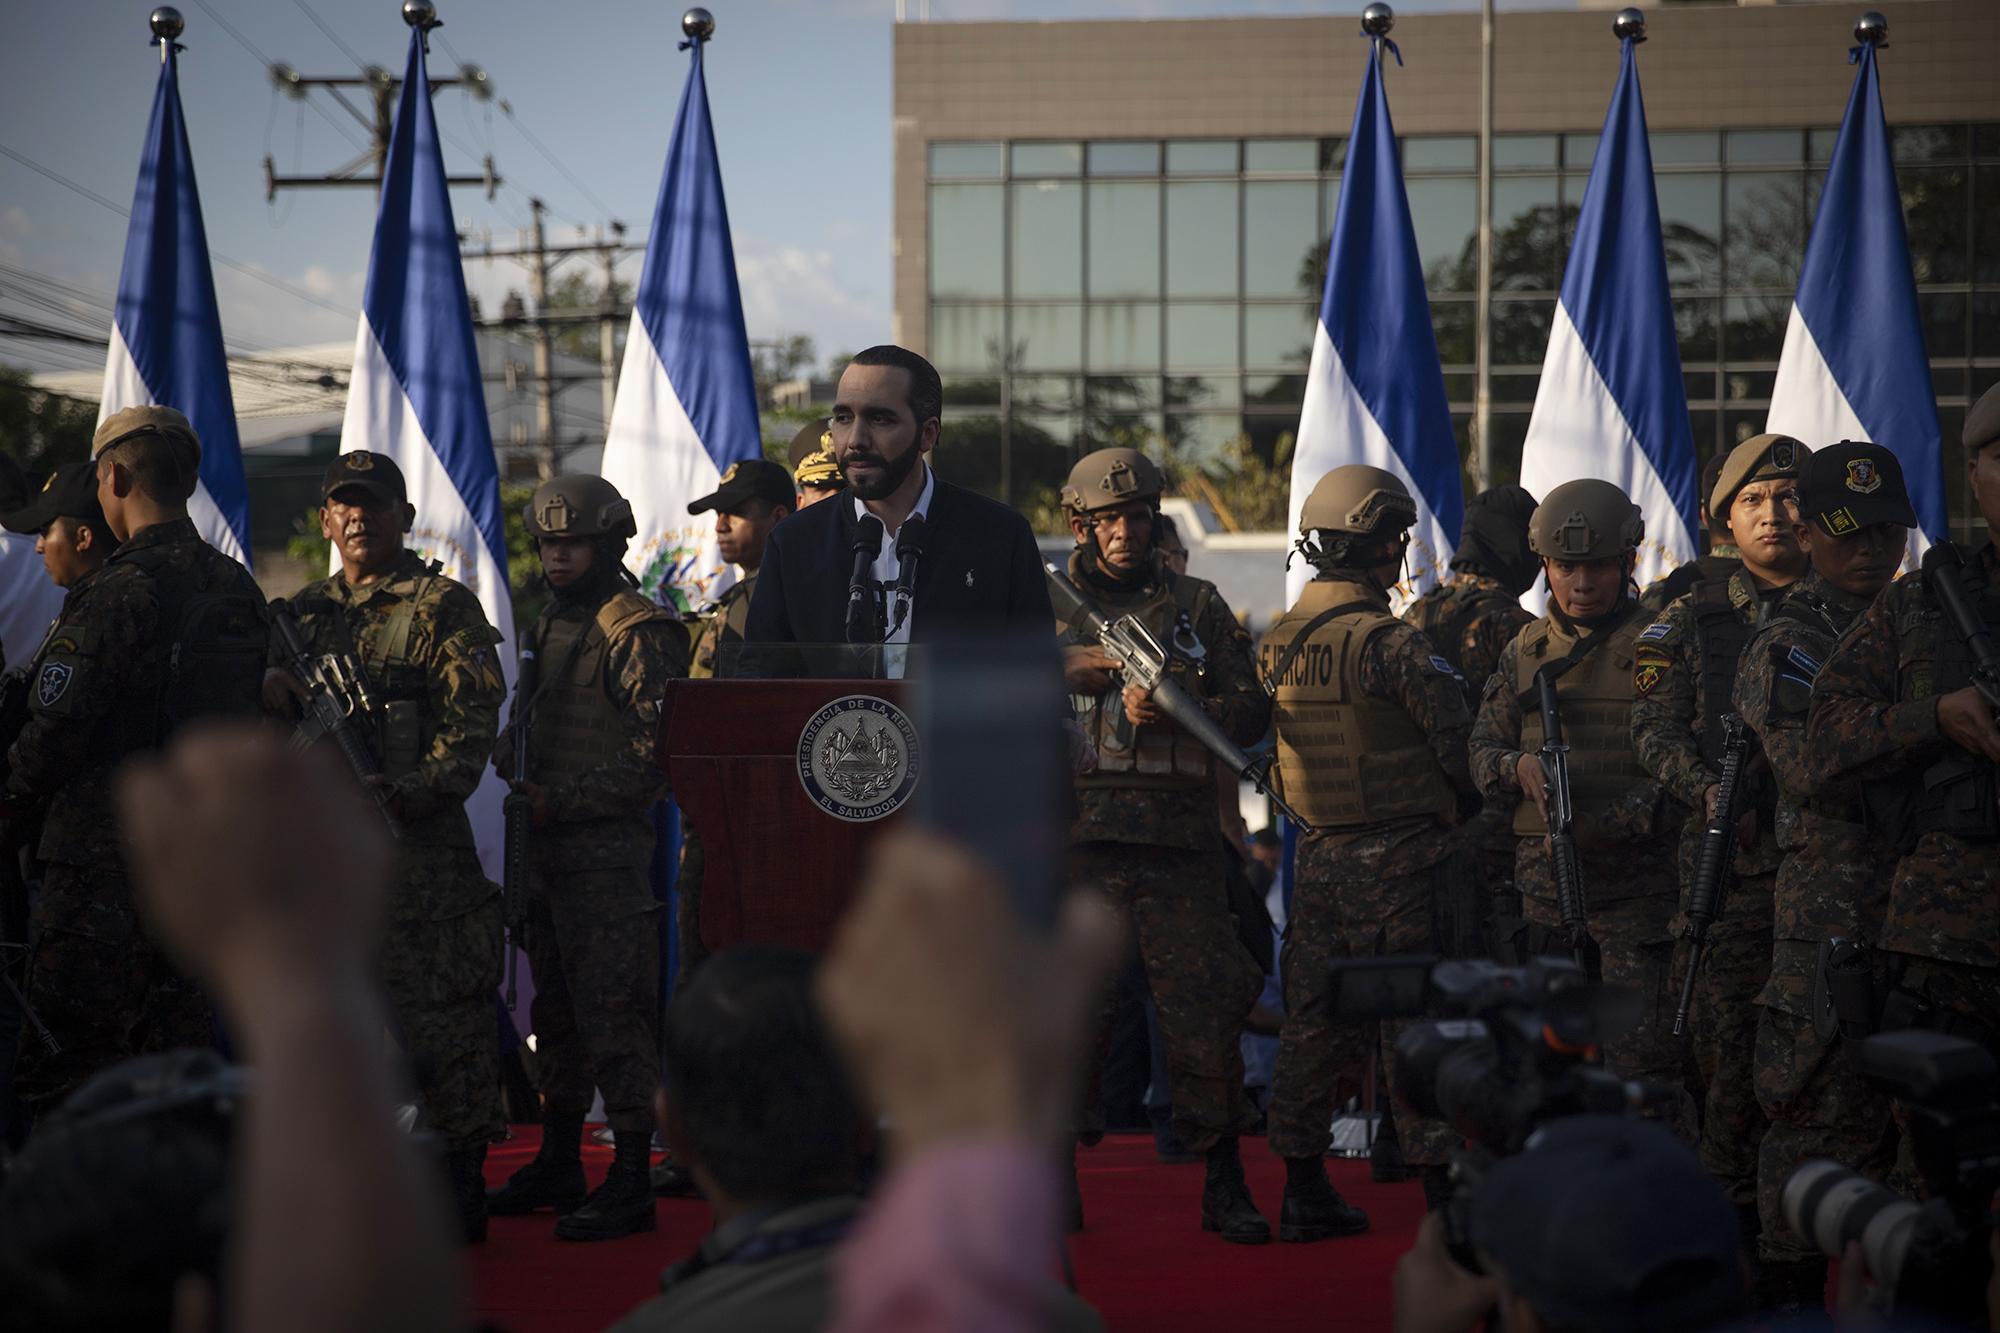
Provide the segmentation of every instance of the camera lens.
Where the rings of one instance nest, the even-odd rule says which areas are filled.
[[[1893,1287],[1899,1282],[1924,1216],[1920,1205],[1829,1160],[1816,1159],[1803,1164],[1787,1181],[1781,1198],[1787,1225],[1830,1257],[1839,1258],[1850,1241],[1860,1241],[1868,1271],[1877,1281]]]

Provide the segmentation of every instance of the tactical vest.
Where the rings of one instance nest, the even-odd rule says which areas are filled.
[[[1075,780],[1079,788],[1137,788],[1159,790],[1193,790],[1211,784],[1211,759],[1208,750],[1177,726],[1132,726],[1125,714],[1121,687],[1096,695],[1071,694],[1072,714],[1098,751],[1097,768]],[[1141,605],[1108,603],[1101,593],[1086,586],[1109,616],[1132,614],[1170,648],[1176,638],[1190,638],[1216,592],[1212,584],[1187,576],[1169,576],[1153,589],[1152,596]],[[1065,633],[1064,642],[1077,641]]]
[[[1946,832],[1968,841],[1988,842],[2000,840],[2000,781],[1996,781],[1996,765],[1948,745],[1947,756],[1923,771],[1919,784],[1901,784],[1913,795],[1911,847],[1924,832]],[[1935,692],[1938,697],[1973,684],[1974,661],[1969,645],[1937,601]],[[1968,571],[1974,576],[1967,589],[1977,613],[1988,627],[2000,626],[2000,600],[1985,579],[1985,561],[1976,554],[1967,560]]]
[[[1423,630],[1438,654],[1444,657],[1463,675],[1464,663],[1457,659],[1467,630],[1483,609],[1489,595],[1484,589],[1468,585],[1449,585],[1443,589],[1444,596],[1420,598],[1404,617],[1412,624]],[[1467,682],[1475,692],[1483,682]]]
[[[1380,594],[1360,583],[1317,579],[1266,635],[1260,648],[1260,667],[1273,694],[1279,780],[1284,797],[1308,822],[1321,829],[1356,829],[1414,816],[1449,817],[1456,807],[1455,795],[1421,728],[1398,704],[1366,695],[1361,682],[1362,655],[1372,640],[1401,623],[1384,605],[1345,612],[1315,627],[1295,653],[1289,650],[1321,613],[1354,601],[1379,601]]]
[[[551,787],[616,761],[629,746],[620,710],[610,696],[607,669],[610,646],[642,623],[669,618],[659,606],[629,588],[611,595],[589,619],[554,615],[546,609],[536,627],[537,658],[545,674],[532,703],[533,714],[529,756],[534,781]]]
[[[1556,689],[1570,765],[1574,801],[1579,812],[1604,810],[1651,779],[1639,765],[1631,739],[1630,715],[1634,691],[1633,666],[1638,635],[1645,626],[1645,617],[1633,615],[1608,632],[1609,636],[1560,677]],[[1516,691],[1533,698],[1536,672],[1547,663],[1567,655],[1578,639],[1546,617],[1521,632],[1514,684]],[[1513,827],[1518,836],[1541,836],[1548,830],[1536,802],[1523,798],[1516,807]],[[1540,748],[1545,738],[1538,708],[1523,707],[1520,748],[1531,753]]]
[[[1757,626],[1745,620],[1729,594],[1730,579],[1698,582],[1692,594],[1692,608],[1701,656],[1699,671],[1704,714],[1701,720],[1700,751],[1705,762],[1714,770],[1720,772],[1724,751],[1723,715],[1733,711],[1734,685],[1742,653]]]

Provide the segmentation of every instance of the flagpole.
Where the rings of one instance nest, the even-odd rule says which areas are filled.
[[[176,41],[184,30],[184,19],[179,10],[170,6],[161,6],[154,9],[149,16],[149,27],[160,50],[160,59],[163,66],[169,60],[171,52],[181,49]]]
[[[1477,487],[1482,490],[1492,486],[1491,409],[1491,323],[1493,181],[1492,155],[1495,89],[1495,25],[1493,0],[1482,0],[1481,49],[1481,97],[1478,172],[1478,202],[1475,316],[1475,349],[1474,476]]]

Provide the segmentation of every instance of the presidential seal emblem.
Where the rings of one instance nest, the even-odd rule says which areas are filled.
[[[871,822],[893,813],[907,801],[920,775],[920,750],[915,727],[903,711],[881,697],[852,694],[830,701],[809,719],[800,734],[796,754],[798,775],[810,799],[825,813],[850,822]]]

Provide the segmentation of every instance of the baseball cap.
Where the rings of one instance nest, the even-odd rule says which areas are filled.
[[[1986,446],[2000,440],[2000,382],[1988,388],[1968,411],[1962,430],[1962,442],[1969,454],[1976,454]]]
[[[171,440],[185,456],[184,462],[197,467],[202,453],[199,438],[186,415],[170,407],[148,405],[124,408],[106,417],[95,429],[91,446],[91,457],[94,461],[110,448],[142,434],[156,434]]]
[[[1868,442],[1842,441],[1814,452],[1806,461],[1800,477],[1800,510],[1826,535],[1839,537],[1878,523],[1892,523],[1911,529],[1917,522],[1899,461],[1887,447]]]
[[[1765,479],[1798,477],[1801,465],[1811,450],[1793,437],[1777,434],[1762,434],[1744,441],[1728,454],[1710,494],[1709,513],[1719,520],[1725,518],[1738,492],[1750,482]]]
[[[751,499],[762,499],[789,507],[796,505],[797,497],[791,475],[784,466],[762,458],[734,462],[723,474],[717,490],[688,504],[687,512],[697,514],[711,510],[734,511]]]
[[[325,503],[338,489],[357,488],[370,492],[376,499],[394,504],[407,502],[406,484],[402,473],[393,460],[386,455],[363,450],[357,450],[338,455],[331,461],[323,477],[320,502]]]
[[[108,535],[109,529],[97,497],[96,467],[92,462],[77,462],[59,468],[51,473],[38,495],[24,506],[0,516],[0,525],[11,531],[26,534],[40,533],[54,518],[63,517],[84,520],[102,536]]]
[[[1660,1331],[1712,1326],[1743,1312],[1745,1295],[1736,1212],[1689,1150],[1658,1124],[1616,1116],[1579,1116],[1553,1122],[1531,1137],[1524,1151],[1493,1166],[1472,1197],[1471,1238],[1505,1273],[1507,1283],[1549,1324],[1586,1333],[1602,1330]]]

